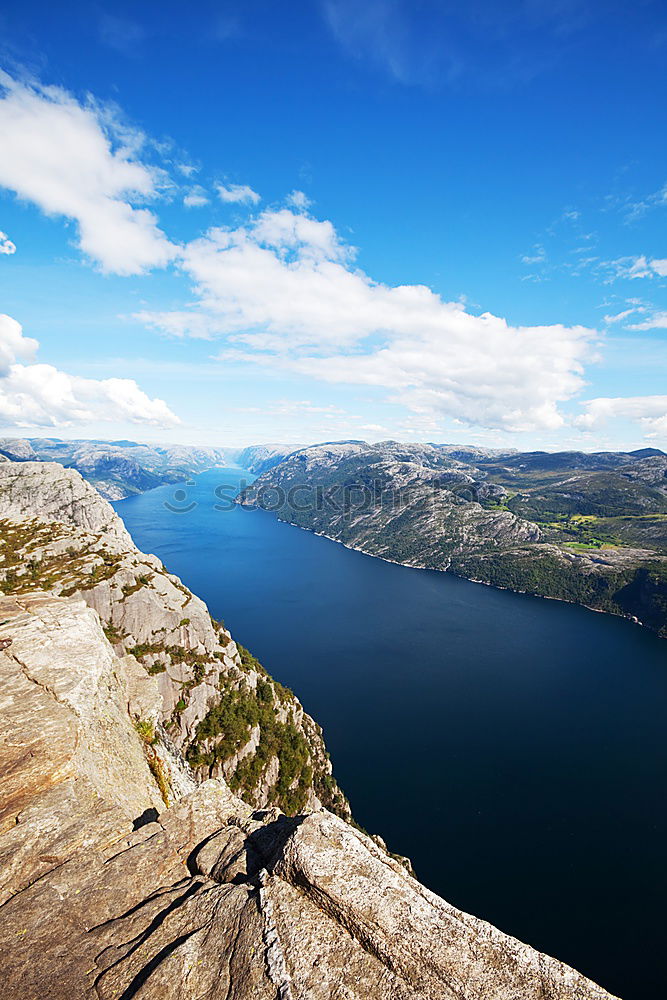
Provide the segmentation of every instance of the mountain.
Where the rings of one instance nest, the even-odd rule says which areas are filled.
[[[237,449],[190,447],[176,445],[152,446],[130,441],[96,441],[80,440],[66,441],[54,438],[36,438],[31,440],[13,439],[0,439],[0,454],[14,461],[56,461],[65,467],[75,469],[94,486],[105,499],[117,500],[167,484],[186,480],[192,474],[217,466],[223,466],[234,460]]]
[[[374,445],[344,442],[299,450],[258,478],[238,499],[242,504],[268,507],[282,519],[323,534],[369,554],[413,566],[449,571],[481,583],[562,599],[634,618],[667,636],[667,455],[655,449],[648,453],[545,453],[468,454],[467,450],[389,441]]]
[[[55,461],[67,468],[75,469],[98,490],[105,499],[116,501],[167,484],[185,481],[192,475],[213,468],[236,464],[255,474],[261,474],[282,461],[295,450],[292,446],[274,445],[253,445],[243,449],[171,445],[148,445],[128,440],[107,441],[91,440],[64,440],[53,438],[13,439],[0,439],[0,455],[12,461]]]
[[[31,444],[27,439],[17,439],[5,438],[0,440],[0,454],[6,458],[13,461],[19,461],[36,460],[38,457]]]
[[[267,444],[269,445],[255,445],[244,448],[237,454],[236,459],[238,465],[257,475],[262,474],[281,462],[288,456],[299,449],[287,446]]]
[[[3,989],[9,1000],[27,997],[166,1000],[331,1000],[605,1000],[610,995],[575,971],[448,904],[420,885],[383,844],[351,826],[346,802],[335,786],[319,729],[291,693],[283,690],[156,558],[137,551],[116,513],[76,472],[51,462],[0,464],[0,683],[4,708],[0,720],[0,949],[3,956]],[[428,808],[413,821],[429,824]]]

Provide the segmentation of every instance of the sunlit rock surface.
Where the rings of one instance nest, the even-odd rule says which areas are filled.
[[[158,697],[156,690],[135,691],[136,679],[107,643],[95,614],[80,601],[37,595],[0,598],[0,686],[3,701],[0,761],[5,778],[0,795],[2,880],[0,928],[4,994],[8,997],[91,998],[179,998],[358,1000],[601,1000],[609,994],[572,970],[448,905],[423,887],[369,838],[326,810],[289,818],[276,809],[256,811],[232,794],[223,780],[207,780],[167,808],[147,755],[150,750],[131,712]]]

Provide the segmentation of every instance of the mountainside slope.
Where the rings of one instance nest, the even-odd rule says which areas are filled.
[[[153,720],[162,712],[157,680],[145,674],[131,656],[118,658],[104,636],[96,614],[79,599],[28,593],[0,598],[0,765],[6,777],[0,788],[0,950],[3,957],[3,991],[8,1000],[36,997],[100,1000],[276,1000],[593,1000],[610,1000],[605,991],[571,969],[453,907],[426,890],[373,841],[327,811],[290,818],[274,809],[257,811],[233,795],[222,779],[206,780],[196,788],[185,779],[169,809],[162,802],[163,758],[157,758]]]
[[[267,444],[269,445],[253,445],[240,450],[236,456],[236,462],[243,468],[255,474],[259,475],[280,463],[297,449],[287,446]]]
[[[155,720],[163,728],[165,741],[184,753],[198,778],[222,776],[254,806],[276,805],[291,813],[322,803],[348,817],[349,808],[334,780],[319,726],[306,714],[295,695],[270,678],[252,654],[238,648],[223,624],[212,620],[204,603],[164,568],[158,558],[138,552],[117,514],[78,473],[53,463],[23,463],[0,464],[0,590],[18,596],[47,591],[55,595],[80,597],[97,612],[117,654],[131,654],[149,676],[154,677],[160,694],[160,710]]]
[[[582,455],[578,453],[478,454],[463,462],[464,448],[455,459],[450,448],[385,442],[374,446],[356,441],[301,449],[261,476],[239,496],[239,502],[273,511],[282,519],[322,534],[369,554],[416,567],[443,570],[500,587],[568,600],[609,612],[635,617],[661,634],[667,635],[667,456],[660,453]]]

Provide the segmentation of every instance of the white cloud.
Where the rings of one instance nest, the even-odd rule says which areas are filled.
[[[624,207],[627,222],[633,222],[640,218],[657,206],[662,206],[667,205],[667,184],[659,190],[651,194],[643,200],[637,201],[629,201]]]
[[[246,203],[257,204],[261,199],[260,195],[247,185],[232,184],[228,185],[219,184],[217,187],[218,195],[223,202],[232,203]]]
[[[547,257],[545,249],[542,245],[536,244],[533,249],[532,254],[521,256],[521,262],[527,265],[532,265],[546,262]]]
[[[612,419],[623,418],[637,421],[643,429],[647,438],[667,437],[667,395],[654,395],[652,396],[620,397],[602,397],[586,401],[583,405],[587,411],[575,421],[581,427],[588,430],[603,426]]]
[[[195,185],[187,191],[183,199],[184,206],[189,208],[194,207],[202,207],[209,204],[209,198],[204,188],[198,185]]]
[[[166,312],[153,312],[145,310],[133,314],[133,318],[171,337],[211,340],[217,333],[225,332],[212,317],[199,312],[186,310]]]
[[[583,364],[592,357],[593,331],[579,326],[515,327],[488,313],[476,317],[460,303],[445,302],[426,286],[386,286],[354,267],[354,250],[341,241],[332,223],[285,210],[265,212],[245,227],[215,229],[185,247],[181,265],[193,280],[199,301],[194,308],[174,313],[143,312],[139,318],[169,333],[181,335],[227,335],[229,345],[221,355],[225,360],[273,364],[323,381],[376,387],[416,413],[453,417],[471,424],[513,430],[558,428],[565,422],[558,405],[572,397],[583,386]]]
[[[13,255],[16,251],[16,245],[9,238],[6,233],[0,231],[0,255]]]
[[[158,194],[159,173],[138,160],[136,154],[143,141],[141,134],[122,127],[109,112],[93,106],[83,106],[61,89],[20,83],[0,72],[0,134],[2,138],[2,155],[0,159],[0,185],[11,190],[20,197],[34,203],[47,214],[66,217],[76,222],[80,248],[105,271],[123,275],[138,274],[155,267],[165,267],[177,250],[159,228],[155,216],[148,209],[131,204],[153,198]]]
[[[37,352],[39,345],[35,339],[25,337],[20,324],[13,318],[5,314],[0,314],[0,378],[6,377],[12,364],[19,360],[32,360]]]
[[[588,356],[591,330],[558,326],[523,328],[510,326],[502,319],[487,313],[480,316],[469,315],[459,304],[437,302],[433,308],[432,325],[425,320],[424,330],[395,336],[389,344],[369,353],[300,358],[290,366],[305,375],[336,383],[352,383],[392,390],[392,400],[419,414],[453,418],[467,424],[516,431],[557,429],[565,424],[557,404],[572,397],[582,386],[583,359]]]
[[[289,206],[299,211],[306,211],[312,204],[312,202],[304,192],[299,190],[294,190],[287,196],[286,201]]]
[[[252,242],[277,251],[282,255],[292,253],[304,259],[340,261],[351,259],[355,253],[354,249],[342,243],[332,223],[328,221],[320,221],[303,214],[296,214],[286,209],[275,211],[266,211],[259,216],[248,230],[241,230]]]
[[[667,259],[649,258],[644,255],[634,257],[624,257],[616,260],[602,262],[599,267],[608,273],[608,282],[620,279],[631,279],[662,277],[667,277]]]
[[[615,324],[621,322],[637,312],[641,312],[645,311],[643,308],[632,307],[621,311],[619,313],[606,315],[604,317],[604,322],[609,325]]]
[[[181,423],[163,400],[148,397],[133,380],[117,378],[99,380],[70,375],[48,364],[34,363],[24,364],[20,361],[32,361],[39,346],[36,340],[24,336],[20,324],[10,316],[0,314],[0,423],[22,427],[40,426],[67,426],[94,421],[125,421],[162,427],[171,427]]]
[[[176,162],[176,168],[180,173],[189,178],[199,171],[199,167],[191,163],[185,162]]]
[[[629,325],[628,329],[640,331],[646,331],[656,329],[667,329],[667,311],[656,311],[644,320],[640,322]],[[644,312],[647,310],[639,310]]]

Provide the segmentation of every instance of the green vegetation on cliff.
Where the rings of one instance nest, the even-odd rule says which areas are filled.
[[[268,679],[259,680],[255,688],[242,679],[238,686],[221,674],[219,680],[220,699],[197,726],[196,735],[185,754],[193,769],[212,768],[217,764],[224,764],[239,753],[241,757],[229,779],[230,787],[242,795],[255,790],[273,757],[278,760],[278,772],[270,796],[288,815],[294,815],[305,808],[313,781],[314,768],[307,740],[291,721],[280,721],[279,714],[281,701],[277,683]],[[336,790],[333,782],[328,786],[323,774],[321,781],[322,788],[327,789],[331,807],[336,805]],[[246,750],[254,732],[258,733],[256,749]]]

